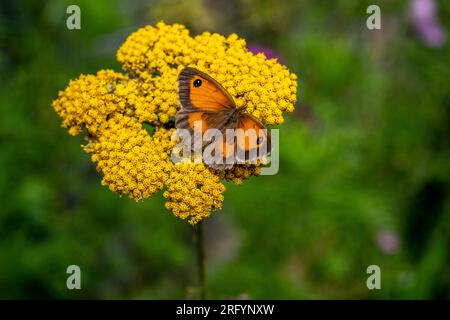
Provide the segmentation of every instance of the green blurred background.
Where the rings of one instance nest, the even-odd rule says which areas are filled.
[[[82,73],[93,73],[103,68],[121,69],[115,58],[115,52],[128,35],[139,27],[159,21],[184,23],[194,35],[206,30],[223,34],[236,33],[255,48],[278,56],[299,78],[299,98],[296,110],[281,128],[281,161],[279,175],[255,177],[240,186],[228,184],[223,209],[207,220],[206,229],[209,292],[211,298],[306,299],[375,299],[450,298],[449,250],[450,244],[450,131],[450,49],[446,37],[450,24],[450,1],[380,1],[382,30],[368,30],[366,7],[376,1],[284,1],[278,0],[184,1],[24,1],[7,0],[0,3],[0,140],[0,298],[190,298],[197,279],[191,227],[165,209],[161,193],[140,204],[117,195],[100,185],[101,178],[81,146],[84,138],[68,136],[50,103],[70,80]],[[66,269],[69,264],[80,265],[82,274],[82,290],[68,290]],[[382,290],[368,290],[366,268],[372,264],[380,265],[382,275]],[[72,3],[81,7],[81,30],[68,30],[66,9]],[[430,3],[438,9],[432,15]]]

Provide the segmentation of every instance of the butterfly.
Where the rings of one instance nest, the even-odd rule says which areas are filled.
[[[180,72],[178,78],[178,95],[181,106],[175,117],[175,128],[184,129],[190,134],[191,148],[194,149],[196,144],[204,151],[208,148],[213,151],[211,153],[203,152],[203,160],[206,165],[214,169],[222,170],[231,168],[236,163],[228,159],[238,159],[244,162],[252,162],[270,153],[271,149],[271,136],[264,124],[253,116],[245,112],[245,107],[238,108],[232,96],[215,80],[205,73],[191,67],[184,67]],[[222,135],[214,136],[210,139],[204,139],[210,129],[215,129]],[[227,135],[230,129],[236,132],[235,136]]]

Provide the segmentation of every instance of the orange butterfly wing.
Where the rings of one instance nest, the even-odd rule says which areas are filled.
[[[259,158],[271,152],[271,138],[270,134],[265,126],[258,120],[251,115],[245,114],[240,119],[236,128],[236,129],[240,129],[237,134],[236,140],[237,148],[245,154],[245,160],[254,160],[255,158]]]
[[[206,165],[214,169],[223,170],[232,168],[235,162],[236,145],[234,139],[229,142],[224,134],[220,140],[211,142],[206,148],[203,154],[203,159]],[[207,149],[210,147],[213,147],[213,151]],[[217,164],[216,160],[221,161]]]
[[[237,159],[247,162],[252,162],[271,152],[271,137],[266,127],[258,120],[252,116],[247,114],[244,114],[239,117],[234,127],[227,127],[227,129],[236,129],[229,138],[226,132],[220,140],[212,142],[208,147],[214,147],[215,153],[210,154],[209,152],[204,152],[204,160],[206,164],[214,169],[224,170],[225,169],[230,169],[235,164]],[[220,163],[215,163],[213,158],[217,155],[217,159],[223,161]],[[230,158],[234,162],[226,162]]]
[[[236,108],[233,98],[230,95],[219,83],[208,75],[196,69],[189,67],[185,67],[180,73],[178,78],[179,88],[178,95],[182,108],[189,110],[197,109],[215,112]]]

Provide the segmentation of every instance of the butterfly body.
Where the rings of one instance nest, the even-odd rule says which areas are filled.
[[[219,156],[222,160],[227,159],[236,153],[244,155],[244,160],[253,161],[260,158],[270,152],[270,135],[264,125],[256,118],[245,112],[245,107],[238,108],[233,98],[218,82],[208,75],[194,68],[186,67],[180,73],[178,79],[179,88],[178,93],[181,107],[176,116],[175,126],[179,129],[187,129],[195,139],[191,139],[191,147],[199,146],[203,149],[209,145],[220,146]],[[198,142],[196,132],[205,134],[211,129],[217,130],[224,136],[219,139]],[[219,161],[213,162],[209,159],[205,159],[208,166],[217,169],[230,169],[234,164],[224,164]],[[229,139],[226,135],[231,129],[243,134]],[[212,156],[218,156],[217,150]]]

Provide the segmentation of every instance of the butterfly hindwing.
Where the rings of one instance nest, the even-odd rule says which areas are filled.
[[[236,138],[236,143],[239,155],[245,155],[245,159],[241,159],[244,160],[251,161],[261,157],[271,152],[271,136],[267,129],[261,122],[251,115],[245,114],[240,117],[240,118],[236,127],[237,131]]]
[[[190,111],[183,108],[177,113],[176,118],[176,127],[180,129],[187,129],[191,134],[193,136],[191,140],[192,147],[193,147],[196,139],[202,138],[201,136],[193,134],[196,132],[203,134],[209,129],[217,129],[225,127],[228,120],[228,110],[223,110],[216,112],[211,111],[207,110],[202,110],[194,109]],[[197,146],[204,146],[209,143],[202,142],[194,145]]]
[[[236,151],[236,145],[234,139],[227,139],[226,135],[222,135],[220,139],[215,140],[208,145],[205,149],[203,153],[203,159],[206,165],[213,169],[220,170],[229,169],[233,167],[235,160],[234,156]],[[217,159],[220,162],[216,162]]]

